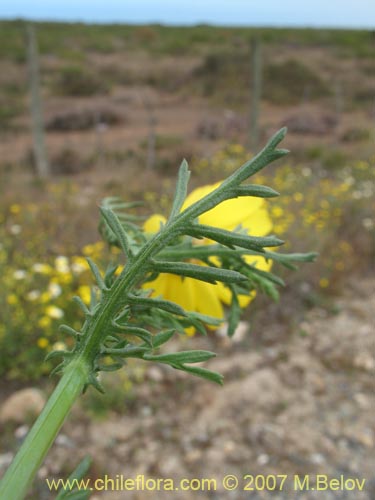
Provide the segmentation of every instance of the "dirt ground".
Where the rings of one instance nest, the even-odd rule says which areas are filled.
[[[374,379],[374,281],[371,276],[353,281],[335,301],[336,313],[329,313],[321,307],[310,309],[282,342],[278,341],[278,324],[267,324],[267,330],[274,329],[275,336],[268,331],[267,340],[262,340],[262,332],[252,332],[258,339],[250,350],[246,337],[233,343],[208,337],[202,340],[202,347],[215,347],[219,355],[208,367],[224,374],[226,383],[221,388],[154,365],[147,368],[147,380],[137,388],[136,405],[128,414],[109,414],[104,421],[80,420],[81,411],[78,407],[54,447],[40,473],[40,478],[58,476],[62,469],[72,470],[72,463],[85,454],[90,454],[94,459],[91,474],[92,479],[104,476],[134,478],[141,473],[146,478],[172,478],[176,485],[183,478],[207,478],[216,480],[216,491],[161,492],[162,497],[178,499],[209,498],[342,499],[369,500],[375,497],[375,467],[374,444],[375,440],[373,383]],[[317,474],[327,475],[330,479],[343,477],[365,479],[364,491],[295,491],[293,476],[309,474],[311,486]],[[287,478],[282,491],[242,491],[249,481],[246,474],[259,475],[286,474]],[[155,498],[155,492],[96,492],[91,498],[116,499],[125,498],[134,499]],[[224,490],[221,482],[227,474],[233,474],[239,479],[239,487],[231,492]],[[50,498],[45,490],[44,481],[40,481],[40,498]]]

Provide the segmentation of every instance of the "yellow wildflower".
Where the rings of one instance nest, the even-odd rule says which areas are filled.
[[[18,204],[12,204],[10,207],[10,212],[15,215],[19,213],[21,210],[21,206]]]
[[[78,294],[86,305],[90,304],[91,298],[91,291],[89,286],[87,285],[80,285],[78,289]]]
[[[329,280],[326,278],[322,278],[319,280],[319,284],[321,288],[327,288],[329,285]]]
[[[46,303],[50,301],[51,297],[51,295],[49,291],[44,291],[40,296],[40,302],[42,303]]]
[[[37,344],[39,348],[44,349],[49,345],[49,340],[44,337],[42,337],[37,340]]]
[[[67,257],[62,255],[55,258],[55,267],[58,273],[66,274],[69,273],[70,270],[69,265],[69,261]]]
[[[284,214],[284,209],[278,206],[274,206],[271,211],[272,215],[278,218],[282,217]]]
[[[215,285],[186,277],[182,277],[170,274],[161,274],[154,280],[145,284],[144,288],[153,290],[150,295],[154,297],[161,296],[168,300],[174,301],[188,311],[195,311],[221,319],[225,318],[222,304],[229,304],[231,300],[231,291],[220,282]],[[239,227],[246,230],[250,234],[254,236],[263,236],[269,233],[272,228],[272,223],[270,219],[263,199],[252,197],[243,197],[225,201],[199,217],[199,222],[203,224],[213,226],[232,231]],[[182,208],[185,209],[218,187],[220,183],[204,186],[193,191],[187,198]],[[144,230],[149,233],[156,233],[166,221],[162,215],[155,214],[144,223]],[[269,270],[272,262],[266,261],[263,257],[251,256],[246,256],[245,261],[265,271]],[[241,295],[239,299],[241,307],[245,307],[255,296],[255,291],[248,295]],[[199,240],[195,244],[208,244],[213,242],[207,240]]]
[[[46,328],[50,326],[52,321],[51,318],[47,316],[44,316],[38,321],[38,325],[43,328]]]
[[[59,283],[61,283],[63,285],[72,283],[73,279],[73,275],[72,274],[68,272],[64,272],[64,273],[59,274]]]
[[[51,298],[55,298],[61,295],[62,291],[62,289],[59,284],[51,280],[50,284],[48,286],[48,291],[51,297]]]
[[[18,300],[18,298],[15,294],[11,294],[7,296],[7,302],[9,305],[13,305],[17,304]]]
[[[79,274],[89,269],[88,263],[87,262],[85,258],[78,256],[74,256],[72,259],[72,263],[71,267],[73,272],[77,274]]]
[[[50,265],[43,263],[35,263],[34,265],[33,263],[32,269],[34,272],[48,275],[49,274],[52,272],[52,268]]]

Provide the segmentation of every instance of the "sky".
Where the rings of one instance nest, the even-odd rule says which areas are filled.
[[[180,25],[188,25],[202,23],[218,25],[257,26],[286,26],[370,28],[375,30],[375,0],[104,0],[66,0],[62,2],[53,0],[0,0],[0,18],[5,19],[20,17],[37,20],[79,21],[107,23],[111,22],[140,24],[153,23]]]

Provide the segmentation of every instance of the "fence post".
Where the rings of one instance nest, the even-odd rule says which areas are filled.
[[[156,134],[157,120],[153,108],[151,101],[144,95],[143,101],[148,118],[148,126],[147,151],[147,160],[146,164],[148,170],[154,170],[156,163]]]
[[[27,24],[27,51],[28,59],[29,81],[30,103],[31,121],[33,141],[33,149],[37,175],[41,178],[46,178],[50,173],[45,143],[43,117],[42,102],[40,90],[40,77],[38,51],[35,29],[32,24]]]
[[[259,38],[254,38],[251,42],[251,70],[250,103],[250,122],[249,145],[254,152],[257,149],[259,140],[259,111],[262,86],[262,73],[261,48]]]

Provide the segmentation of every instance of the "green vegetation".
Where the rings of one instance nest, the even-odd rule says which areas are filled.
[[[98,94],[107,94],[109,90],[108,85],[99,74],[96,73],[81,66],[64,66],[59,72],[53,86],[56,94],[64,96],[90,96]]]
[[[315,99],[320,97],[329,95],[329,89],[326,83],[320,78],[318,74],[301,62],[291,59],[281,63],[269,64],[265,67],[264,74],[265,87],[264,92],[264,97],[275,104],[291,104],[300,102],[304,99]]]
[[[335,68],[329,69],[327,74],[322,75],[318,67],[296,53],[285,60],[268,56],[282,45],[286,51],[296,47],[328,52],[334,57],[342,59],[361,58],[364,75],[372,76],[375,51],[371,31],[251,28],[230,28],[206,26],[182,27],[111,25],[97,25],[53,23],[36,23],[38,42],[40,51],[44,86],[53,94],[71,96],[89,96],[108,93],[111,86],[149,85],[166,92],[196,92],[218,103],[239,108],[246,102],[251,75],[249,65],[251,40],[255,37],[262,43],[264,58],[264,87],[261,98],[273,103],[284,104],[296,103],[306,97],[313,99],[328,96],[333,93],[331,84],[335,79]],[[0,21],[0,60],[24,67],[26,21]],[[372,102],[373,94],[372,86],[365,81],[345,89],[348,98],[358,105],[367,105]],[[158,67],[156,63],[166,56],[188,61],[188,65],[170,68]],[[145,62],[139,68],[129,65],[129,53],[134,57],[141,56]],[[0,97],[9,95],[11,86],[4,87],[0,81]],[[115,55],[120,61],[120,65],[104,58]],[[8,126],[10,118],[2,118],[3,128]]]
[[[375,52],[371,31],[347,30],[328,30],[272,28],[240,28],[218,27],[203,25],[192,27],[168,27],[157,25],[144,26],[124,25],[90,25],[79,23],[53,23],[43,22],[37,24],[41,52],[65,55],[88,51],[103,53],[121,52],[140,48],[155,54],[197,54],[217,48],[234,48],[248,43],[256,35],[265,45],[297,43],[302,46],[330,47],[340,52],[341,56],[371,58]],[[16,20],[14,21],[0,21],[0,57],[20,62],[24,60],[24,39],[25,21]]]

